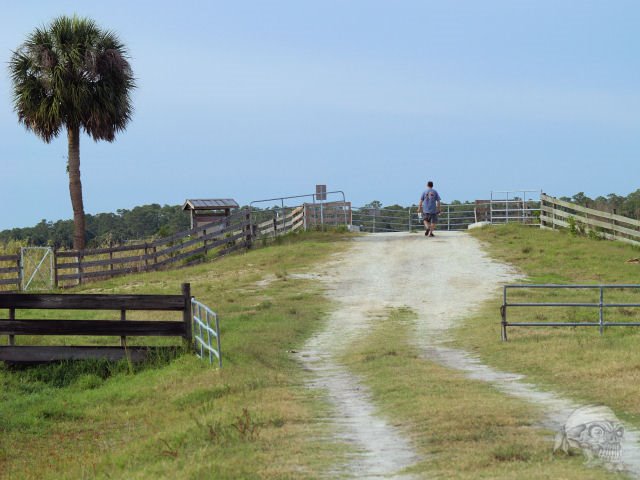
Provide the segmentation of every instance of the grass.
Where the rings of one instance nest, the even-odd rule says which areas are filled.
[[[303,373],[288,351],[295,349],[318,327],[328,306],[317,285],[308,280],[290,278],[288,272],[305,271],[344,247],[346,236],[333,233],[290,234],[275,245],[181,270],[134,275],[88,285],[77,291],[99,293],[180,293],[180,283],[190,281],[193,294],[220,314],[225,368],[218,370],[190,355],[154,359],[150,364],[133,368],[125,363],[81,362],[20,370],[0,369],[0,478],[74,479],[83,478],[248,478],[315,478],[339,457],[340,445],[323,441],[327,426],[317,420],[325,414],[323,404],[303,386]],[[18,337],[19,344],[37,340]],[[273,278],[271,282],[256,283],[265,278]],[[96,314],[85,312],[87,319]]]
[[[587,479],[619,478],[614,474],[600,469],[586,469],[582,455],[553,455],[552,450],[552,432],[546,432],[532,425],[537,416],[529,404],[503,395],[486,383],[467,379],[459,372],[453,371],[421,358],[412,341],[415,317],[409,309],[395,309],[383,313],[376,329],[367,336],[360,339],[342,360],[369,388],[380,412],[409,436],[424,460],[409,470],[421,478],[492,479],[546,478]]]
[[[609,327],[601,337],[595,327],[567,328],[538,327],[509,329],[509,342],[501,343],[499,307],[501,301],[496,294],[495,299],[484,305],[457,330],[457,338],[460,345],[479,354],[485,362],[506,370],[524,373],[533,381],[584,402],[608,404],[620,417],[640,427],[640,403],[637,396],[637,385],[640,380],[640,329],[636,327]],[[640,265],[626,261],[640,256],[640,250],[636,247],[621,243],[597,240],[559,232],[510,225],[474,230],[472,234],[484,243],[490,254],[496,259],[516,266],[530,283],[623,284],[640,282]],[[509,311],[510,321],[597,321],[598,309],[570,308],[514,308]],[[597,301],[597,292],[586,293],[526,290],[520,294],[522,299],[538,302],[585,301]],[[612,321],[640,321],[640,308],[619,308],[605,310],[605,319]],[[607,291],[605,299],[640,303],[640,292]]]

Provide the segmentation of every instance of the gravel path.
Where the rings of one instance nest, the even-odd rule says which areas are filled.
[[[417,315],[415,341],[424,358],[464,372],[471,378],[489,382],[505,393],[535,403],[546,413],[545,427],[558,431],[578,405],[552,392],[542,392],[518,375],[497,371],[483,364],[466,352],[444,346],[450,331],[464,316],[473,313],[480,303],[494,295],[502,284],[514,281],[518,277],[512,269],[489,258],[475,239],[468,234],[453,232],[436,232],[436,238],[426,238],[421,234],[395,233],[365,235],[356,239],[352,248],[334,259],[319,276],[336,307],[330,315],[325,329],[310,339],[300,354],[301,362],[315,375],[311,387],[321,389],[333,406],[332,422],[337,426],[341,436],[356,448],[347,465],[339,466],[341,476],[356,478],[412,478],[402,474],[402,470],[418,461],[419,457],[408,440],[386,420],[377,416],[366,387],[335,360],[360,336],[372,328],[377,315],[386,307],[410,307]],[[627,428],[624,441],[625,462],[624,469],[640,477],[640,453],[637,433]]]

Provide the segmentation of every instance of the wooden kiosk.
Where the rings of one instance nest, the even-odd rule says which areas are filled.
[[[190,212],[191,228],[195,228],[204,225],[214,223],[225,223],[225,219],[230,216],[233,209],[239,208],[238,203],[233,199],[187,199],[183,205],[182,210]]]

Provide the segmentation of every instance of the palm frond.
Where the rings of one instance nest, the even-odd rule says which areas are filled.
[[[49,26],[35,29],[12,55],[9,66],[13,87],[13,103],[19,121],[47,142],[59,134],[62,127],[80,127],[96,140],[114,141],[115,134],[125,129],[131,118],[133,110],[130,95],[136,85],[125,46],[114,32],[100,29],[93,20],[76,16],[70,17],[62,16],[53,20]]]

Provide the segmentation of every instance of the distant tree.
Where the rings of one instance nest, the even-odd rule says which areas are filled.
[[[113,32],[101,30],[94,21],[86,18],[61,16],[53,20],[49,26],[35,29],[12,55],[9,66],[13,84],[13,103],[19,122],[48,143],[59,134],[63,127],[67,129],[68,143],[68,162],[67,167],[74,222],[73,246],[77,249],[84,249],[86,240],[85,221],[80,173],[80,131],[83,130],[95,140],[114,141],[116,133],[124,130],[132,115],[131,92],[135,87],[134,79],[124,46]]]
[[[584,206],[588,206],[589,202],[593,202],[592,201],[588,196],[583,193],[585,192],[579,192],[572,197],[572,202],[576,203],[576,204]]]

